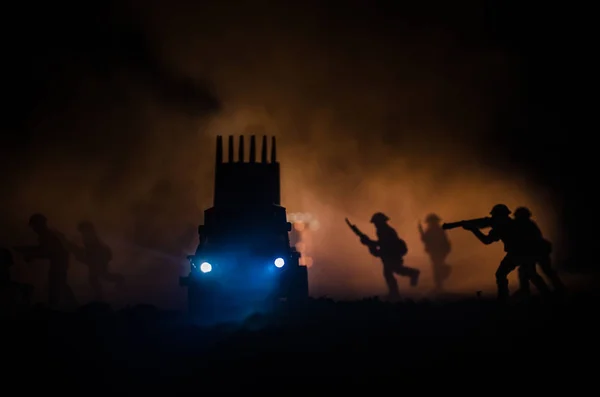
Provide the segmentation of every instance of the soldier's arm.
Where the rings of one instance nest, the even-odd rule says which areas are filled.
[[[378,245],[377,241],[371,240],[368,236],[364,235],[363,234],[360,238],[360,242],[364,245],[371,247],[372,246],[377,247]]]
[[[375,257],[380,257],[380,252],[379,248],[376,244],[372,244],[367,246],[371,255]]]
[[[497,234],[494,230],[491,230],[488,235],[483,234],[479,229],[475,228],[470,228],[470,230],[483,244],[487,245],[491,244],[500,240],[499,236]]]

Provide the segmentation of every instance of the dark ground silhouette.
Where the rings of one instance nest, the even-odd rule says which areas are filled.
[[[471,378],[474,370],[496,371],[500,363],[510,364],[510,374],[524,371],[568,371],[589,366],[587,358],[597,353],[598,326],[593,315],[599,296],[571,295],[560,303],[544,304],[539,301],[502,305],[494,300],[466,299],[455,301],[385,303],[374,299],[354,302],[335,302],[327,300],[312,300],[307,306],[291,308],[276,315],[250,317],[241,325],[225,325],[203,328],[193,325],[184,315],[173,312],[162,312],[148,305],[117,311],[104,304],[90,304],[73,313],[52,312],[40,307],[23,313],[4,314],[2,343],[3,361],[11,364],[3,371],[7,378],[25,368],[28,374],[43,373],[47,381],[87,387],[99,383],[93,388],[120,390],[126,386],[134,386],[140,391],[168,385],[172,391],[219,386],[219,391],[242,386],[249,380],[279,379],[283,376],[306,377],[305,382],[319,383],[321,378],[352,378],[368,382],[372,376],[387,376],[398,380],[407,369],[427,368],[434,370],[466,369],[467,378]]]

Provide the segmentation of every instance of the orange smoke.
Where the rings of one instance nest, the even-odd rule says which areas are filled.
[[[542,193],[514,178],[478,169],[452,177],[443,183],[436,183],[429,172],[411,172],[401,166],[395,166],[389,171],[367,177],[347,195],[342,191],[323,194],[320,187],[309,188],[311,181],[305,178],[299,168],[290,179],[291,168],[283,180],[304,183],[307,188],[284,196],[288,207],[295,209],[309,209],[320,220],[321,228],[311,243],[311,250],[318,263],[318,277],[311,277],[311,292],[316,295],[367,295],[383,293],[385,289],[381,273],[381,264],[371,256],[345,224],[344,218],[348,217],[365,233],[374,236],[373,225],[368,222],[373,212],[382,211],[391,218],[390,223],[407,243],[409,251],[405,261],[408,266],[419,268],[422,272],[422,283],[417,289],[409,289],[407,280],[401,280],[404,291],[424,295],[433,287],[430,263],[418,234],[418,224],[428,213],[436,213],[446,222],[486,216],[495,203],[505,203],[512,209],[524,205],[528,206],[547,237],[556,242],[560,239],[552,206],[545,201]],[[503,255],[503,248],[500,243],[485,247],[472,234],[461,229],[447,231],[453,247],[447,262],[453,267],[453,272],[446,285],[450,291],[470,293],[479,290],[490,290],[494,288],[494,271]]]

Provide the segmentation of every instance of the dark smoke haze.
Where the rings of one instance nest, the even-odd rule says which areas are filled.
[[[512,128],[510,121],[518,111],[519,59],[499,46],[484,44],[484,10],[474,5],[458,10],[440,9],[427,13],[415,6],[394,22],[384,18],[386,10],[375,12],[353,1],[342,8],[317,6],[309,1],[300,8],[261,2],[235,7],[193,5],[189,2],[139,1],[128,10],[99,8],[64,26],[49,25],[61,32],[31,38],[32,52],[39,50],[28,71],[35,79],[13,83],[16,100],[24,103],[28,113],[16,114],[4,130],[15,135],[16,150],[4,158],[11,175],[6,176],[9,194],[3,197],[5,228],[2,240],[13,243],[34,239],[25,226],[32,211],[44,212],[53,226],[75,239],[77,221],[90,218],[117,250],[114,266],[143,286],[150,272],[166,273],[173,305],[181,303],[183,294],[175,279],[186,267],[174,258],[175,275],[157,265],[183,253],[169,248],[190,227],[202,222],[202,209],[211,206],[215,135],[251,133],[277,135],[283,182],[283,204],[292,212],[313,212],[322,225],[313,238],[315,263],[310,272],[313,295],[382,294],[381,268],[344,224],[346,215],[368,234],[374,233],[368,221],[373,212],[384,211],[410,248],[406,263],[424,270],[421,294],[430,289],[429,264],[417,235],[417,222],[433,211],[447,222],[486,215],[494,204],[528,205],[550,240],[560,241],[550,195],[494,148],[502,137],[499,128]],[[449,287],[459,292],[492,287],[494,269],[502,255],[502,246],[485,247],[463,229],[450,231],[454,251],[448,260],[455,268]],[[155,242],[154,249],[142,247],[131,239],[142,212],[144,228]],[[85,268],[74,263],[72,276],[76,291],[85,291]],[[193,250],[193,237],[184,244]],[[26,92],[36,92],[37,103]],[[20,277],[31,279],[33,271]]]

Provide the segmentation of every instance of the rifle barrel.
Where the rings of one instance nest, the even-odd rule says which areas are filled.
[[[449,230],[457,228],[462,227],[464,223],[463,221],[458,221],[460,222],[444,223],[442,225],[442,229],[447,230]]]
[[[470,225],[477,228],[483,229],[491,226],[491,218],[487,217],[483,218],[479,218],[467,220],[463,220],[458,222],[446,223],[443,224],[442,227],[444,230],[448,230],[456,228],[465,226],[466,225]]]

